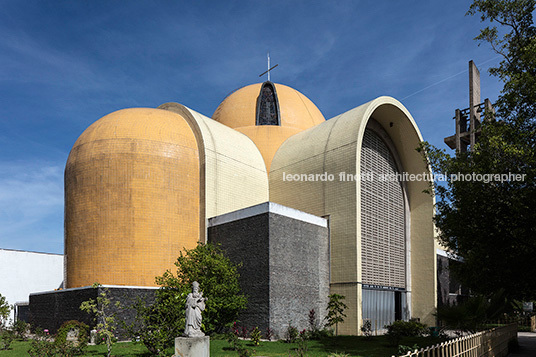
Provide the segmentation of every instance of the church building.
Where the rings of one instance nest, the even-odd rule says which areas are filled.
[[[281,284],[281,291],[304,291],[286,304],[309,306],[302,299],[312,299],[317,309],[323,309],[329,293],[344,294],[347,307],[345,321],[339,328],[339,334],[359,335],[364,319],[371,320],[373,328],[378,331],[394,320],[416,318],[429,325],[435,325],[436,289],[436,245],[433,222],[433,197],[423,191],[428,189],[428,181],[406,177],[428,173],[427,168],[416,148],[423,139],[412,116],[400,102],[390,97],[381,97],[327,120],[311,100],[293,88],[268,81],[239,88],[224,99],[210,118],[178,103],[165,103],[156,108],[134,108],[118,110],[98,120],[82,133],[72,148],[65,169],[65,229],[64,286],[68,289],[90,286],[96,282],[104,285],[128,287],[155,287],[155,277],[172,268],[181,250],[194,248],[199,242],[218,241],[234,249],[234,260],[241,260],[240,246],[248,245],[250,267],[265,256],[270,315],[267,319],[273,322],[281,312],[277,306],[277,294],[271,285]],[[298,275],[310,270],[315,279],[306,284],[304,277],[292,278],[294,270]],[[283,270],[286,259],[306,267]],[[254,222],[253,218],[265,214],[271,220],[265,225]],[[224,225],[231,222],[241,222],[240,229]],[[265,250],[255,248],[269,241]],[[222,223],[220,231],[213,230]]]

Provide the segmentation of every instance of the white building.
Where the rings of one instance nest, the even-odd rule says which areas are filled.
[[[63,255],[59,254],[25,251],[6,249],[0,249],[0,294],[6,297],[9,304],[16,307],[12,312],[11,319],[15,318],[16,310],[22,306],[27,306],[30,293],[53,290],[61,287],[63,280]]]

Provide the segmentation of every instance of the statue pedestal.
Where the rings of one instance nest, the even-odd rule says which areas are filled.
[[[207,335],[202,337],[179,337],[175,338],[175,352],[174,357],[210,357],[210,339]]]

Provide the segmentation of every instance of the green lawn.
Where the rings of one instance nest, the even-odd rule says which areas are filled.
[[[386,338],[382,336],[378,337],[373,337],[370,341],[362,337],[346,336],[328,338],[318,341],[307,341],[308,350],[306,355],[313,357],[325,357],[332,353],[345,353],[351,356],[374,357],[389,357],[397,354],[397,348],[390,346]],[[255,356],[296,356],[295,349],[299,346],[296,344],[289,344],[281,341],[271,342],[261,342],[261,345],[254,347],[247,341],[242,341],[246,348],[256,350]],[[143,344],[129,342],[127,343],[118,343],[114,345],[112,352],[113,356],[151,356]],[[211,356],[216,357],[238,357],[237,352],[230,350],[227,341],[221,340],[211,340]],[[30,342],[15,341],[12,345],[12,350],[0,351],[0,356],[8,356],[12,357],[23,356],[29,356],[26,352],[29,348]],[[428,338],[408,338],[403,340],[400,344],[413,346],[415,343],[422,347],[442,342],[439,339],[427,337]],[[106,346],[102,345],[96,346],[88,346],[85,356],[106,356]],[[169,348],[169,355],[173,355],[173,348]]]

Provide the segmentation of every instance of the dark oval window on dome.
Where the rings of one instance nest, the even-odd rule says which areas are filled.
[[[279,105],[276,92],[275,87],[272,82],[264,82],[261,88],[260,93],[257,99],[256,125],[280,125],[279,109]]]

